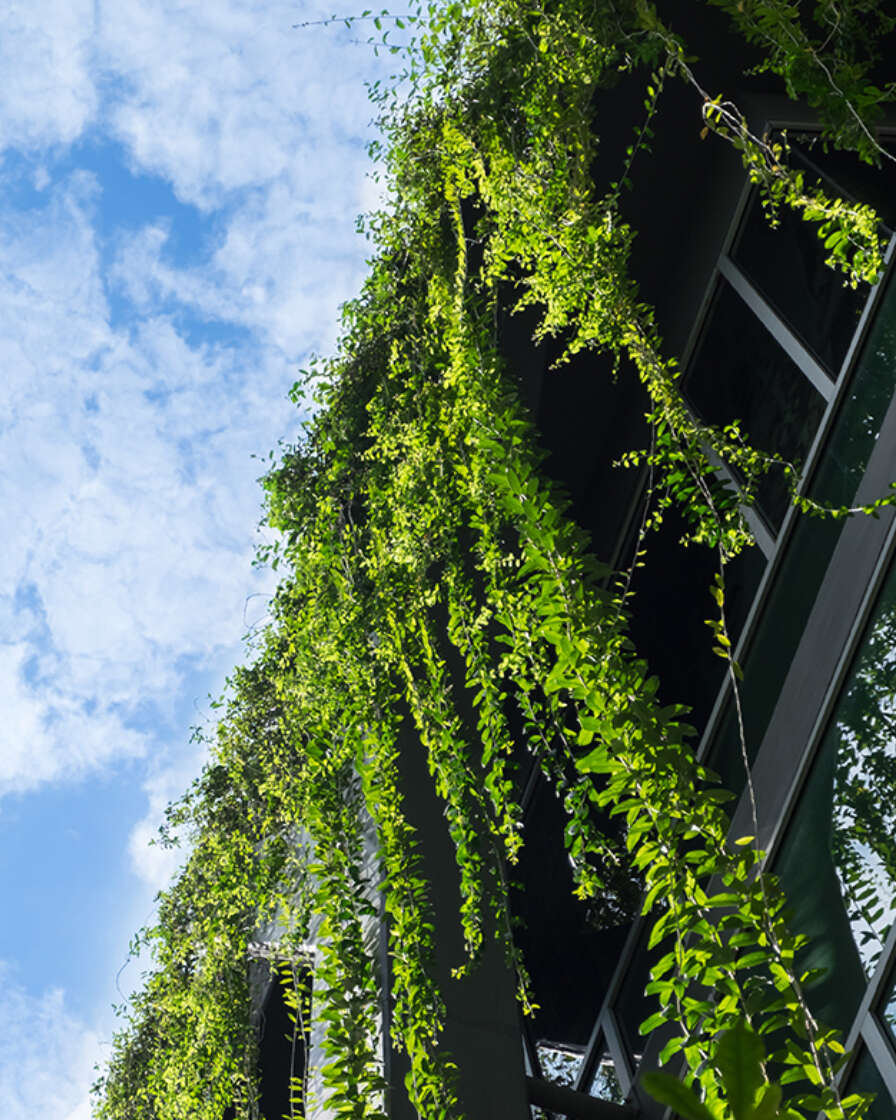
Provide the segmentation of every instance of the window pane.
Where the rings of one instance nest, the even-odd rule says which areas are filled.
[[[538,1040],[536,1048],[543,1078],[553,1083],[574,1090],[584,1059],[584,1047],[571,1047],[567,1044],[557,1043],[546,1040]]]
[[[880,1017],[895,1046],[896,1044],[896,975],[892,975],[890,981],[889,988],[885,993],[880,1014]]]
[[[865,1049],[859,1058],[847,1083],[845,1095],[860,1092],[871,1092],[875,1094],[875,1099],[869,1110],[865,1114],[865,1120],[892,1120],[896,1103],[887,1089],[886,1085],[869,1052]]]
[[[645,989],[650,980],[650,970],[661,954],[658,948],[648,951],[646,947],[652,922],[648,919],[629,964],[614,1009],[622,1040],[628,1052],[632,1067],[636,1069],[640,1063],[646,1039],[639,1031],[640,1025],[659,1008],[658,996],[645,994]]]
[[[608,1049],[604,1048],[598,1061],[588,1091],[589,1095],[598,1099],[618,1104],[623,1104],[625,1099],[612,1057]]]
[[[748,652],[743,659],[745,678],[742,689],[747,746],[751,761],[757,752],[843,526],[843,522],[801,517],[795,526]],[[840,403],[832,430],[809,488],[812,498],[831,505],[851,505],[877,440],[883,418],[896,388],[896,284],[889,284],[851,383]],[[729,712],[721,724],[708,760],[710,766],[721,774],[726,787],[738,791],[743,785],[743,769],[734,714]]]
[[[567,818],[562,802],[544,779],[539,778],[525,816],[526,839],[512,877],[520,889],[513,892],[511,901],[519,924],[515,936],[528,970],[536,1011],[530,1025],[533,1036],[575,1051],[587,1043],[608,988],[616,962],[626,938],[632,914],[637,911],[642,886],[637,878],[621,873],[611,880],[616,893],[600,907],[575,898],[572,871],[564,840]],[[612,827],[612,821],[595,818],[599,827]]]
[[[639,472],[612,466],[630,448],[646,446],[649,437],[645,414],[650,411],[650,400],[634,371],[626,369],[618,378],[613,376],[611,360],[588,350],[558,368],[549,370],[543,380],[537,420],[541,445],[550,453],[543,469],[569,493],[576,522],[590,534],[599,558],[608,562],[639,486]],[[526,369],[530,363],[527,356],[532,345],[530,329],[521,341],[517,368]],[[514,368],[512,351],[507,368]]]
[[[806,951],[805,967],[824,967],[827,973],[809,989],[810,1001],[820,1018],[846,1030],[879,957],[896,908],[896,659],[896,567],[887,580],[816,757],[775,867],[795,912],[795,928],[813,941]]]
[[[839,410],[823,456],[808,491],[815,500],[835,505],[851,505],[879,435],[880,428],[896,387],[896,286],[891,275],[864,345],[850,384],[839,404]]]
[[[823,264],[828,254],[817,234],[817,223],[806,222],[789,207],[781,207],[779,228],[772,229],[754,190],[732,256],[735,262],[773,308],[834,378],[838,375],[869,292],[867,284],[855,290],[844,285],[842,275]]]
[[[817,133],[806,132],[801,134],[790,133],[793,157],[792,162],[810,172],[822,176],[837,185],[834,189],[844,197],[866,203],[875,209],[884,224],[886,233],[896,229],[896,168],[891,157],[896,153],[894,138],[877,137],[884,147],[890,152],[891,159],[882,159],[880,167],[876,167],[861,160],[854,152],[830,148],[825,152]]]
[[[786,553],[768,597],[748,651],[742,660],[745,675],[741,690],[745,738],[750,762],[754,760],[767,727],[843,525],[838,521],[801,517],[789,540]],[[744,770],[737,722],[733,706],[728,704],[707,759],[708,765],[719,774],[725,788],[739,792],[744,784]]]
[[[728,283],[721,281],[706,329],[684,383],[685,395],[702,418],[719,426],[739,419],[746,439],[758,449],[799,464],[804,461],[826,406],[823,398]],[[779,527],[788,506],[788,486],[781,470],[773,467],[763,479],[757,498],[758,507],[772,526]]]
[[[310,1046],[311,998],[312,979],[308,969],[293,970],[285,966],[273,974],[261,1009],[258,1057],[259,1102],[264,1116],[287,1116],[290,1111],[290,1097],[298,1095],[305,1100],[307,1086],[306,1054]]]
[[[698,544],[687,549],[687,563],[682,562],[681,538],[689,529],[688,523],[676,510],[665,510],[662,524],[644,538],[645,564],[633,572],[630,634],[640,657],[646,658],[651,673],[656,674],[660,682],[658,696],[663,704],[682,703],[692,710],[686,721],[702,729],[713,705],[725,671],[724,663],[712,653],[711,637],[705,620],[718,612],[708,590],[719,565],[716,552]],[[726,573],[726,603],[730,637],[736,642],[764,570],[766,560],[757,546],[746,550],[728,566]],[[634,549],[631,543],[624,559],[628,563]]]
[[[541,1072],[544,1079],[562,1087],[575,1090],[578,1082],[585,1056],[585,1048],[565,1045],[542,1040],[536,1046]],[[591,1096],[601,1100],[623,1105],[625,1099],[612,1057],[605,1047],[600,1054],[591,1080],[585,1091]],[[545,1110],[533,1105],[531,1109],[534,1120],[545,1120],[547,1114]]]

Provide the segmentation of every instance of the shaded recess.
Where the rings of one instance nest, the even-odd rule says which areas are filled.
[[[284,983],[292,982],[275,974],[269,983],[258,1019],[258,1082],[260,1115],[265,1120],[280,1120],[284,1117],[302,1117],[306,1113],[299,1094],[294,1092],[292,1112],[290,1106],[290,1088],[301,1084],[305,1079],[307,1054],[310,1041],[307,1029],[308,1019],[304,1023],[305,1029],[295,1023],[284,996]],[[310,984],[310,975],[306,972],[299,977],[299,985],[307,994]],[[233,1120],[226,1113],[223,1120]]]
[[[519,921],[517,940],[526,961],[538,1009],[530,1026],[534,1037],[557,1043],[585,1046],[619,960],[630,924],[626,923],[602,930],[595,922],[591,906],[575,897],[573,875],[563,840],[566,816],[561,802],[543,779],[539,779],[530,801],[526,819],[527,839],[517,865],[509,873],[520,889],[513,892],[513,909]]]

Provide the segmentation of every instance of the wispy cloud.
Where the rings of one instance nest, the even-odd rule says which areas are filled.
[[[131,717],[143,705],[163,706],[177,683],[179,659],[232,656],[244,628],[242,611],[246,595],[267,587],[250,566],[258,499],[251,454],[264,451],[295,420],[284,398],[293,371],[257,349],[189,344],[167,316],[146,316],[128,331],[110,329],[94,231],[89,220],[95,192],[79,173],[29,224],[13,219],[0,226],[0,249],[8,265],[0,281],[0,358],[9,372],[10,400],[0,433],[0,449],[17,470],[0,481],[0,496],[12,544],[0,555],[5,621],[0,656],[10,714],[0,729],[0,789],[25,789],[144,749]]]
[[[371,112],[361,81],[388,75],[391,59],[375,61],[340,28],[292,30],[293,23],[330,14],[316,2],[225,0],[203,5],[161,0],[50,0],[42,5],[20,5],[4,25],[0,103],[0,210],[0,359],[4,388],[0,427],[0,495],[5,545],[0,551],[0,793],[37,791],[13,804],[36,814],[56,787],[103,772],[105,800],[122,780],[146,798],[105,849],[96,877],[135,872],[110,913],[89,915],[96,928],[117,930],[166,880],[179,857],[148,846],[169,798],[176,797],[200,764],[201,750],[186,743],[194,694],[217,689],[240,654],[247,598],[262,604],[274,581],[250,567],[259,509],[256,456],[295,434],[298,419],[285,393],[310,351],[333,346],[339,304],[357,293],[367,248],[354,232],[354,216],[377,196],[366,176],[365,144]],[[99,1044],[95,1030],[69,1010],[104,1006],[112,993],[82,991],[73,978],[62,991],[26,988],[0,967],[0,1116],[14,1120],[40,1115],[87,1120],[86,1090]],[[37,956],[22,936],[19,975],[52,977],[67,948]],[[124,952],[101,943],[111,977]]]
[[[0,71],[4,76],[0,104],[0,151],[7,147],[18,147],[33,151],[54,145],[70,143],[79,136],[96,111],[97,101],[96,76],[91,70],[94,29],[94,0],[49,0],[45,3],[16,5],[5,13],[0,41]]]
[[[88,1090],[95,1076],[93,1066],[104,1056],[97,1031],[71,1014],[66,1005],[65,994],[57,988],[34,995],[18,982],[9,966],[0,961],[0,1112],[5,1120],[32,1120],[37,1116],[55,1117],[61,1120],[85,1120],[89,1117]]]
[[[158,843],[160,826],[164,823],[166,807],[181,796],[206,757],[204,744],[194,743],[192,750],[185,750],[166,765],[157,768],[145,781],[143,787],[147,797],[147,810],[145,816],[138,821],[131,832],[128,844],[128,853],[133,871],[154,894],[168,886],[172,877],[181,865],[188,850],[186,846],[167,848]]]
[[[168,177],[181,197],[215,207],[235,193],[287,178],[298,189],[293,201],[297,210],[305,202],[327,200],[335,210],[351,198],[353,187],[344,165],[347,147],[363,144],[371,112],[358,87],[361,64],[382,74],[388,64],[378,67],[363,46],[355,51],[340,29],[292,29],[299,19],[315,19],[330,13],[321,5],[277,0],[263,5],[247,0],[201,5],[157,3],[107,5],[99,23],[96,46],[108,71],[119,75],[120,85],[108,109],[112,130],[127,143],[140,165]]]
[[[122,241],[110,276],[140,315],[172,301],[213,322],[236,325],[251,331],[291,368],[311,351],[324,353],[332,348],[337,334],[337,307],[359,289],[364,269],[361,257],[345,237],[335,237],[332,227],[309,216],[295,216],[288,188],[282,184],[271,187],[257,205],[245,207],[230,218],[223,242],[202,266],[179,268],[165,260],[167,233],[163,225],[150,226]],[[363,179],[357,181],[358,198],[350,213],[360,210]]]
[[[107,65],[121,75],[121,84],[107,109],[109,125],[139,167],[168,178],[180,198],[221,214],[221,239],[210,258],[191,268],[177,268],[164,261],[165,228],[149,227],[121,248],[116,276],[140,308],[172,298],[211,318],[245,325],[293,361],[309,349],[326,349],[334,343],[336,307],[356,292],[362,275],[364,246],[352,233],[354,219],[371,197],[365,148],[372,111],[362,89],[361,70],[370,78],[386,76],[393,67],[338,27],[293,29],[299,16],[309,20],[329,13],[323,7],[280,2],[264,5],[235,1],[228,4],[170,8],[160,3],[110,9],[102,19],[97,40]]]

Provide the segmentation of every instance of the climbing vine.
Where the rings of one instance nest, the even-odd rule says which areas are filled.
[[[658,704],[657,683],[628,638],[629,582],[596,562],[561,493],[546,477],[533,426],[499,350],[498,312],[509,305],[536,310],[538,338],[562,338],[562,361],[583,350],[604,351],[648,393],[651,443],[627,456],[651,472],[641,537],[673,502],[689,519],[688,538],[718,550],[716,647],[738,685],[725,616],[724,566],[752,541],[743,512],[771,465],[788,473],[796,501],[808,512],[826,512],[796,491],[797,467],[749,444],[736,422],[718,428],[695,419],[629,266],[634,231],[625,218],[625,198],[650,147],[659,104],[670,83],[681,81],[693,95],[697,124],[737,149],[773,221],[784,206],[816,225],[832,264],[853,285],[875,280],[882,271],[884,245],[872,210],[833,197],[788,164],[787,137],[755,137],[732,99],[706,91],[684,41],[645,0],[472,0],[417,10],[393,22],[406,35],[399,94],[377,88],[390,207],[365,221],[377,252],[360,298],[346,306],[337,356],[315,362],[293,392],[312,415],[299,442],[283,448],[265,479],[268,523],[281,538],[260,556],[284,574],[250,664],[234,675],[205,771],[170,815],[169,835],[182,834],[191,846],[182,874],[160,898],[158,919],[137,939],[155,958],[97,1088],[103,1120],[258,1117],[248,961],[261,957],[283,969],[310,966],[322,1064],[295,1093],[322,1097],[335,1116],[378,1119],[387,1115],[381,1052],[380,966],[371,930],[388,930],[391,1036],[409,1057],[408,1093],[421,1118],[461,1117],[452,1061],[440,1043],[446,1010],[433,971],[435,933],[429,883],[405,802],[404,750],[422,750],[456,853],[464,950],[456,972],[472,970],[487,940],[497,937],[517,972],[524,1009],[531,997],[513,934],[507,880],[524,841],[520,759],[530,756],[563,800],[577,893],[607,915],[625,914],[638,890],[660,954],[648,989],[658,1006],[642,1029],[667,1031],[661,1062],[684,1059],[684,1085],[672,1103],[710,1117],[860,1117],[867,1101],[840,1097],[835,1076],[846,1058],[837,1033],[814,1021],[803,995],[799,937],[786,926],[783,897],[752,836],[729,841],[728,795],[696,760],[685,708]],[[874,113],[895,91],[871,86],[864,54],[892,27],[886,18],[859,35],[866,3],[820,5],[824,35],[804,32],[797,7],[782,0],[719,2],[750,42],[765,47],[764,66],[818,110],[826,139],[871,161],[889,157],[876,138]],[[623,71],[644,75],[643,114],[618,172],[604,184],[594,179],[601,93]],[[756,1057],[748,1114],[732,1086],[732,1039]],[[738,472],[739,493],[723,480],[720,459]]]

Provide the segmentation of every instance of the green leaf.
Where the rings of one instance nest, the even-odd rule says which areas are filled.
[[[676,1054],[682,1050],[686,1041],[685,1037],[681,1036],[676,1036],[668,1041],[662,1050],[659,1056],[659,1064],[664,1065]]]
[[[776,1120],[783,1092],[781,1086],[776,1084],[767,1084],[760,1094],[754,1107],[747,1115],[746,1120]]]
[[[718,1045],[715,1058],[729,1102],[736,1120],[747,1120],[758,1092],[765,1080],[762,1068],[765,1052],[761,1040],[742,1017],[728,1030],[723,1033]]]
[[[662,1011],[654,1013],[640,1024],[638,1030],[640,1035],[647,1035],[660,1026],[667,1022],[667,1015]]]
[[[672,1108],[683,1120],[717,1120],[693,1091],[672,1075],[652,1071],[643,1076],[642,1083],[647,1092],[660,1103]]]

